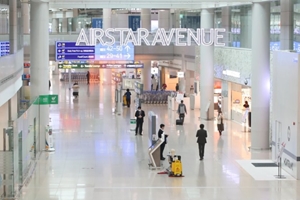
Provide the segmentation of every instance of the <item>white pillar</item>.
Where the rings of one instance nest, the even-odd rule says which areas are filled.
[[[144,65],[144,69],[143,67],[141,77],[142,82],[144,85],[143,90],[148,91],[152,90],[151,89],[151,61],[150,61],[146,60],[148,61],[143,61]]]
[[[51,30],[52,28],[52,33],[57,33],[58,32],[59,24],[59,19],[55,18],[53,18],[52,21],[52,25]]]
[[[293,28],[294,19],[293,21],[294,11],[294,0],[281,0],[280,3],[280,9],[281,7],[280,16],[280,23],[281,27],[280,32],[280,49],[283,50],[293,50]]]
[[[110,28],[111,28],[112,23],[111,22],[111,9],[109,9],[105,8],[104,10],[103,8],[103,28],[104,30]],[[112,70],[110,69],[105,69],[103,70],[102,70],[104,79],[102,81],[107,84],[111,84],[112,82]]]
[[[270,2],[262,2],[260,3],[253,3],[252,8],[252,27],[256,27],[252,31],[252,74],[251,78],[252,90],[252,98],[251,102],[252,108],[250,108],[252,113],[251,120],[251,149],[267,149],[269,146],[269,120],[270,86],[270,19]]]
[[[17,52],[18,48],[18,21],[17,4],[17,0],[10,0],[9,3],[9,34],[10,50],[10,54],[13,54]]]
[[[231,82],[225,81],[222,80],[222,112],[225,119],[231,120],[231,101],[232,103],[231,96]]]
[[[29,10],[29,4],[27,3],[23,3],[21,4],[22,10],[23,26],[23,33],[25,34],[29,34],[30,32],[30,24],[29,13],[30,15]]]
[[[77,29],[78,25],[77,20],[79,13],[78,9],[73,9],[73,13],[72,24],[72,31],[75,31],[73,32],[77,31]]]
[[[251,40],[252,26],[254,29],[255,30],[257,30],[255,24],[251,23],[253,22],[252,13],[252,12],[251,8],[246,6],[247,7],[241,8],[240,22],[241,24],[240,33],[240,37],[241,47],[244,48],[251,48]],[[251,25],[253,24],[253,26]]]
[[[222,28],[225,28],[226,32],[224,35],[224,39],[223,39],[225,44],[226,44],[227,47],[229,43],[229,34],[227,33],[231,32],[231,7],[223,7],[222,10]]]
[[[111,9],[106,8],[104,9],[103,10],[103,28],[104,30],[108,28],[111,28]]]
[[[145,28],[150,31],[151,31],[151,9],[141,9],[141,28]]]
[[[49,45],[49,33],[48,29],[49,21],[49,2],[38,2],[32,1],[31,4],[30,21],[30,29],[31,31],[30,36],[30,40],[31,70],[31,83],[30,87],[31,93],[31,99],[33,100],[40,95],[44,95],[49,93]],[[49,105],[40,105],[40,127],[39,136],[40,140],[39,143],[38,150],[43,150],[45,147],[45,126],[49,124]]]
[[[158,27],[160,28],[164,28],[165,30],[169,30],[170,28],[170,10],[162,10],[158,12]]]
[[[182,60],[182,70],[180,71],[184,72],[185,76],[182,78],[178,78],[179,86],[179,92],[184,93],[186,92],[186,76],[185,78],[186,74],[186,61],[184,60]]]
[[[8,12],[0,12],[0,33],[3,34],[8,34],[8,18],[7,20],[8,16]]]
[[[201,45],[200,56],[200,109],[201,107],[200,113],[200,117],[203,119],[210,120],[208,119],[213,119],[214,115],[214,46],[207,46]],[[201,12],[201,28],[209,29],[214,27],[214,10],[212,9],[203,9]],[[206,34],[206,41],[210,40],[209,39],[209,34]],[[208,110],[206,109],[209,108]]]
[[[62,19],[61,27],[62,33],[67,33],[68,31],[68,18],[65,17],[65,15],[64,13],[64,18],[62,18]]]

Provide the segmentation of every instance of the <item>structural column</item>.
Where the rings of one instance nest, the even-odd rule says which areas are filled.
[[[151,31],[151,9],[141,9],[141,28],[144,28],[150,31]]]
[[[270,2],[262,2],[260,3],[253,3],[252,10],[252,27],[256,27],[252,31],[252,75],[251,79],[252,89],[252,103],[251,101],[252,108],[250,108],[252,113],[251,119],[252,123],[251,128],[251,149],[267,149],[269,146],[269,120],[270,86]]]
[[[106,8],[104,9],[103,10],[103,29],[111,28],[111,9]]]
[[[283,50],[293,50],[293,27],[294,19],[293,21],[294,11],[294,1],[292,0],[281,0],[280,3],[280,9],[281,7],[280,16],[280,27],[281,25],[280,34],[280,49]]]
[[[17,52],[18,46],[18,22],[17,24],[18,20],[17,5],[17,0],[10,0],[9,3],[9,34],[10,50],[10,54],[13,54]]]
[[[240,37],[241,47],[244,48],[251,48],[251,34],[252,26],[254,29],[255,30],[260,30],[256,28],[255,24],[251,23],[253,22],[251,7],[246,6],[246,7],[241,8],[240,22],[241,24],[240,33]],[[251,25],[253,24],[253,26]]]
[[[201,107],[200,113],[200,117],[203,119],[209,120],[214,118],[214,45],[208,46],[201,45],[200,50],[200,109]],[[212,9],[203,9],[201,12],[201,28],[209,29],[214,27],[214,10]],[[210,37],[208,33],[207,33],[204,40],[208,41]]]
[[[79,13],[78,9],[73,9],[73,13],[72,24],[72,31],[76,32],[77,30],[77,25],[78,27],[77,20]]]
[[[184,77],[180,78],[178,76],[179,88],[179,92],[181,93],[185,93],[186,91],[186,61],[184,60],[182,60],[182,68],[181,72],[184,72]]]
[[[231,120],[231,102],[232,104],[231,95],[231,82],[226,81],[222,80],[222,104],[221,102],[223,117],[226,119]]]
[[[52,28],[51,26],[52,33],[57,33],[58,32],[59,24],[59,19],[55,18],[53,18],[52,21]]]
[[[160,10],[158,13],[158,27],[160,28],[164,28],[165,30],[169,30],[170,28],[170,10]]]
[[[25,34],[29,34],[30,32],[30,24],[29,13],[30,15],[29,10],[29,4],[27,3],[23,3],[21,4],[22,10],[23,26],[23,33]]]
[[[142,74],[141,78],[143,85],[144,83],[144,87],[143,89],[147,91],[151,90],[151,61],[147,60],[142,62],[144,63],[144,68],[142,70]]]
[[[103,8],[103,29],[105,30],[109,28],[111,28],[112,23],[111,22],[111,11],[112,13],[111,9],[109,9],[105,8],[104,10]],[[110,69],[103,69],[102,72],[104,72],[102,78],[103,76],[102,82],[103,82],[107,84],[111,84],[112,82],[112,70]]]
[[[67,33],[68,31],[68,17],[67,19],[64,12],[64,18],[62,18],[61,28],[62,32],[63,33]]]
[[[33,100],[41,95],[45,95],[49,93],[49,33],[48,29],[49,21],[49,2],[39,2],[31,1],[30,24],[30,31],[31,29],[30,38],[30,46],[31,75],[31,83],[30,87],[31,93],[31,99]],[[39,141],[38,151],[45,149],[45,143],[46,137],[45,128],[49,123],[49,105],[40,105],[40,122]]]
[[[227,47],[228,45],[229,47],[229,32],[231,32],[231,11],[230,7],[223,7],[222,10],[222,19],[221,24],[222,22],[222,29],[223,27],[226,31],[224,35],[223,40]]]

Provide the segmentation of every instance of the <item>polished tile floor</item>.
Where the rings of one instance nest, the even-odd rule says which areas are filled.
[[[270,151],[249,151],[251,136],[243,127],[233,122],[225,121],[225,131],[221,138],[216,130],[216,121],[199,121],[199,111],[189,111],[184,126],[175,126],[175,120],[177,116],[174,111],[169,111],[166,105],[143,105],[144,112],[153,111],[158,115],[158,123],[165,123],[169,138],[165,153],[170,149],[175,149],[177,153],[182,156],[184,178],[170,178],[165,175],[160,175],[155,171],[148,169],[148,148],[149,144],[147,133],[148,119],[144,120],[144,136],[136,136],[130,130],[129,119],[133,116],[134,108],[124,108],[122,115],[117,116],[112,113],[114,93],[114,86],[95,84],[87,85],[80,82],[80,95],[78,100],[74,100],[66,84],[59,82],[57,77],[53,78],[51,92],[60,96],[59,105],[53,105],[50,109],[51,124],[54,130],[55,146],[56,151],[52,153],[44,152],[37,162],[37,166],[31,180],[21,191],[20,200],[74,200],[78,199],[93,200],[153,200],[157,199],[184,200],[207,200],[211,199],[224,200],[258,200],[277,199],[290,200],[300,198],[299,182],[294,180],[280,181],[257,181],[238,164],[237,160],[264,159],[270,159]],[[200,123],[204,123],[208,131],[208,142],[205,149],[205,159],[199,162],[198,149],[195,135]],[[164,167],[169,166],[164,160]]]

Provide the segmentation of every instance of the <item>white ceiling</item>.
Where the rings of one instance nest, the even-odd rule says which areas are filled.
[[[207,0],[50,0],[50,9],[55,9],[64,8],[68,9],[77,8],[151,8],[155,9],[164,8],[189,9],[210,8],[230,6],[241,5],[259,1],[260,2],[266,0]]]

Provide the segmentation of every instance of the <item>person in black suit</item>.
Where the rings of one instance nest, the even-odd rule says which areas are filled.
[[[163,140],[164,140],[160,147],[160,158],[161,160],[165,160],[164,156],[163,158],[163,153],[165,146],[167,143],[167,138],[168,136],[165,132],[164,134],[164,129],[165,125],[163,123],[162,125],[161,123],[160,128],[158,132],[158,138],[162,138],[163,136]]]
[[[207,132],[208,131],[204,130],[204,125],[202,124],[201,123],[200,128],[197,132],[196,137],[198,138],[197,140],[199,151],[200,160],[203,160],[204,156],[204,151],[205,145],[207,141],[206,140],[207,136]]]
[[[144,120],[145,114],[145,113],[142,109],[141,111],[141,106],[139,106],[137,111],[135,112],[136,122],[136,127],[135,131],[136,135],[135,133],[136,136],[139,130],[139,134],[142,135],[142,128]]]

